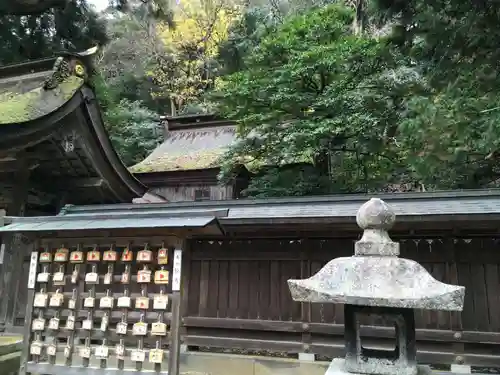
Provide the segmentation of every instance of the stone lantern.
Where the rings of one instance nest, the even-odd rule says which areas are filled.
[[[334,359],[327,371],[327,375],[344,374],[415,375],[425,368],[417,368],[414,309],[428,309],[452,311],[462,311],[466,288],[442,283],[433,278],[422,265],[412,260],[399,258],[399,244],[391,240],[387,232],[395,224],[395,214],[385,202],[377,198],[373,198],[360,207],[356,219],[360,228],[364,230],[362,238],[355,243],[354,256],[334,258],[317,273],[308,279],[288,281],[293,300],[303,302],[344,304],[346,359]],[[394,351],[364,348],[360,335],[360,317],[377,315],[394,326],[396,334],[396,343]]]

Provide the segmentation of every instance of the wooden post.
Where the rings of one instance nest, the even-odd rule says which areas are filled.
[[[60,197],[57,203],[56,202],[55,213],[56,215],[59,214],[62,209],[66,204],[68,199],[67,194],[66,192],[62,192]]]
[[[171,337],[169,358],[168,371],[168,375],[179,375],[180,340],[180,334],[181,316],[180,312],[181,298],[181,285],[182,253],[183,251],[180,245],[176,245],[174,252],[172,281],[172,309],[171,332]],[[183,241],[181,245],[185,245]]]
[[[189,277],[190,277],[192,241],[186,240],[183,248],[182,265],[182,270],[181,283],[184,287],[182,291],[180,307],[180,318],[181,324],[183,320],[183,317],[187,315],[188,309]],[[180,330],[181,342],[185,345],[184,339],[187,333],[186,327],[182,324],[181,325]]]
[[[302,337],[303,352],[299,353],[299,360],[315,361],[315,357],[314,353],[310,353],[310,345],[312,341],[312,337],[310,332],[311,314],[311,304],[309,303],[301,302]],[[301,270],[300,268],[301,279],[305,279],[311,276],[310,273],[310,264],[309,253],[305,250],[309,248],[309,244],[307,244],[307,241],[303,241],[299,246]]]
[[[25,247],[22,240],[22,234],[16,233],[5,236],[5,249],[0,271],[0,298],[1,302],[0,311],[0,322],[3,322],[7,330],[13,327],[15,318],[14,316],[16,305],[16,298],[21,282],[23,282],[19,276],[21,273],[25,254],[24,253]],[[7,209],[7,215],[12,216],[24,216],[25,206],[27,199],[30,170],[27,168],[20,168],[16,175],[16,179],[13,190],[12,199]]]
[[[35,290],[36,275],[37,271],[38,259],[38,253],[35,245],[31,254],[29,274],[27,283],[28,291],[28,299],[26,307],[25,319],[23,331],[24,336],[23,341],[23,345],[21,355],[19,375],[26,375],[27,371],[26,367],[26,363],[28,362],[30,342],[31,336],[31,329],[33,310],[33,302]]]

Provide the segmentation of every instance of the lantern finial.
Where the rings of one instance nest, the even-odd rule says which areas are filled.
[[[355,255],[360,256],[399,256],[399,243],[391,241],[387,231],[392,228],[395,222],[396,218],[395,214],[391,208],[382,200],[378,198],[371,198],[368,202],[364,203],[357,212],[356,220],[360,228],[364,230],[362,238],[355,243]]]
[[[368,229],[389,230],[394,226],[396,216],[393,211],[384,201],[379,198],[372,198],[362,205],[357,212],[356,220],[359,227],[364,230]]]

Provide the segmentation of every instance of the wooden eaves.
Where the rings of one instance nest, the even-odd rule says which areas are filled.
[[[6,186],[11,176],[23,169],[29,170],[29,189],[47,198],[37,204],[56,207],[62,203],[86,204],[132,202],[133,198],[142,196],[147,190],[124,166],[112,146],[104,126],[97,100],[91,84],[92,67],[91,58],[95,52],[95,48],[83,53],[62,53],[59,57],[0,67],[0,181]],[[16,190],[14,186],[2,188],[2,198],[6,197],[9,190]],[[7,196],[3,204],[10,204]],[[65,148],[66,144],[71,145],[69,149]]]
[[[6,225],[1,231],[37,231],[37,227],[44,226],[44,231],[57,232],[58,225],[64,226],[67,221],[92,220],[95,227],[99,221],[105,222],[111,218],[134,217],[138,220],[144,215],[151,217],[175,217],[187,219],[212,214],[222,231],[221,235],[199,232],[193,237],[222,236],[267,237],[271,236],[288,237],[315,236],[324,237],[349,236],[360,234],[355,221],[355,216],[359,206],[371,197],[377,196],[385,200],[396,211],[398,225],[394,228],[395,232],[411,234],[417,231],[421,234],[444,236],[448,234],[456,235],[457,231],[466,230],[468,235],[488,233],[498,233],[498,223],[500,219],[500,190],[487,190],[483,191],[456,191],[446,192],[348,195],[249,200],[214,201],[144,204],[130,204],[78,206],[66,206],[56,218],[6,218],[13,226]],[[226,214],[213,215],[213,212],[226,212]],[[44,220],[54,224],[45,226]],[[136,227],[144,228],[144,224]]]

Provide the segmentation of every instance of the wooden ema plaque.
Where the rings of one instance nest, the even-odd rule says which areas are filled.
[[[38,261],[35,265],[36,278],[33,289],[29,289],[33,303],[27,307],[27,319],[25,330],[27,337],[27,363],[21,374],[36,373],[68,375],[86,368],[103,375],[131,373],[137,374],[141,371],[153,371],[166,374],[168,365],[166,349],[172,345],[169,335],[172,324],[181,324],[168,320],[172,307],[170,277],[172,270],[169,260],[172,256],[171,251],[161,244],[144,246],[126,245],[91,244],[78,247],[68,245],[49,248],[39,252]],[[128,275],[124,283],[122,279],[124,274]]]

